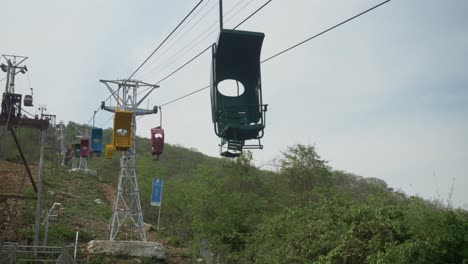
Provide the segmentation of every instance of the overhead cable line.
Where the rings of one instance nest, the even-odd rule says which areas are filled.
[[[209,88],[211,86],[209,85],[206,86],[198,89],[190,93],[177,98],[165,103],[160,106],[162,107],[168,105],[172,103],[180,100],[187,97],[202,91]]]
[[[266,62],[291,50],[309,41],[326,33],[344,24],[361,16],[385,4],[391,1],[392,0],[387,0],[383,2],[364,11],[354,16],[323,31],[311,37],[292,46],[267,58],[260,62],[262,63]]]
[[[155,84],[159,84],[189,64],[204,53],[210,48],[211,48],[213,44],[212,44],[207,47],[204,50],[188,61],[180,67],[163,78],[159,81]],[[259,8],[251,14],[239,24],[236,27],[236,28],[241,25],[256,14],[256,13],[262,9],[272,1],[273,0],[269,0]],[[226,22],[233,18],[238,12],[242,10],[251,3],[254,1],[252,0],[245,5],[236,13],[226,20]],[[208,37],[209,33],[206,37],[201,40],[202,41]],[[229,11],[233,11],[234,7],[229,10]],[[238,4],[242,2],[244,1],[240,1]]]
[[[93,114],[89,121],[86,124],[87,127],[93,119],[94,117],[95,119],[95,114],[101,110],[101,105],[99,105],[99,106],[94,112],[93,110]],[[108,96],[104,101],[105,102],[107,102],[112,96],[112,94]]]
[[[172,56],[170,59],[156,68],[159,68],[158,72],[160,72],[166,69],[170,66],[172,65],[180,59],[180,58],[188,53],[196,47],[203,41],[209,37],[210,35],[216,31],[218,30],[216,29],[214,29],[214,30],[204,37],[196,42],[191,42],[190,44],[185,46],[184,48],[180,50]],[[193,40],[194,41],[197,39],[197,38]],[[187,50],[185,49],[190,48]],[[191,44],[191,48],[190,46]]]
[[[184,18],[171,32],[157,47],[143,62],[130,76],[127,80],[128,82],[145,64],[161,47],[172,35],[185,21],[198,7],[204,0],[200,0]]]
[[[159,81],[154,85],[156,85],[162,82],[170,77],[185,67],[196,59],[212,47],[215,44],[211,44],[211,45],[207,47],[201,52],[191,59],[177,69],[166,76]],[[183,97],[186,97],[192,94],[198,92],[196,91]],[[206,87],[203,88],[199,90],[202,90],[208,88]],[[140,119],[144,116],[142,116],[137,119],[138,120]],[[178,99],[175,101],[182,99],[182,98]],[[161,107],[165,105],[162,105],[158,107]],[[105,123],[109,122],[110,118],[107,122]],[[144,92],[143,90],[142,92]]]
[[[242,21],[236,26],[232,29],[236,29],[241,25],[248,20],[258,12],[271,2],[273,0],[270,0],[265,3],[259,8],[255,11]]]
[[[177,101],[189,96],[197,93],[206,89],[210,87],[210,85],[203,87],[190,93],[175,99],[165,103],[160,106],[161,107],[162,107]]]
[[[231,16],[230,18],[225,20],[224,23],[228,22],[230,20],[246,8],[251,4],[252,4],[254,0],[251,0],[244,5]]]
[[[89,126],[90,122],[92,121],[95,116],[95,114],[99,112],[101,109],[101,105],[99,105],[99,106],[94,112],[93,110],[93,114],[89,121],[86,124],[86,126]],[[112,94],[110,95],[104,100],[101,102],[106,102],[110,99],[111,99],[113,95]],[[114,94],[116,90],[117,92],[118,87],[115,91],[114,89]]]
[[[195,56],[193,57],[181,66],[169,74],[162,78],[162,79],[155,83],[155,85],[157,85],[164,81],[176,73],[181,70],[192,62],[203,54],[213,46],[215,44],[211,44]],[[151,88],[146,88],[146,89],[142,91],[137,94],[138,95],[145,92],[146,91]]]
[[[238,6],[243,2],[246,0],[240,0],[239,2],[227,11],[224,15],[225,16],[226,16],[231,12]],[[250,0],[251,3],[253,0]]]
[[[182,69],[199,57],[212,47],[213,44],[210,44],[209,46],[186,62],[181,66],[161,79],[153,84],[156,85],[157,85],[164,81]],[[145,92],[146,91],[152,87],[149,87],[138,93],[136,94],[138,95]]]
[[[370,8],[356,15],[325,30],[296,44],[277,53],[261,61],[261,63],[263,63],[273,59],[299,46],[311,40],[332,30],[365,14],[391,1],[392,0],[387,0],[383,2]],[[208,85],[192,92],[172,100],[161,105],[161,107],[172,103],[180,100],[187,97],[202,91],[210,87],[210,85]]]
[[[174,71],[167,75],[155,84],[159,84],[174,74],[182,69],[204,53],[215,44],[211,44],[201,52]],[[235,29],[241,25],[252,17],[272,1],[273,0],[269,0],[237,25],[234,29]],[[199,89],[195,91],[166,103],[160,106],[161,107],[171,103],[182,99],[196,93],[200,92],[205,89],[209,88],[209,86],[205,86],[205,87]],[[230,20],[241,11],[251,4],[254,0],[250,0],[247,4],[243,6],[235,13],[229,18],[224,22],[227,22]],[[233,7],[225,14],[227,14],[231,12],[245,0],[241,0]],[[196,45],[200,42],[207,38],[212,32],[211,32],[201,40],[194,45]],[[207,29],[202,35],[205,33],[215,25],[216,25],[216,21],[215,24],[214,24]],[[190,51],[193,47],[189,50]]]
[[[143,62],[130,76],[126,81],[126,82],[130,80],[145,64],[162,46],[187,19],[198,7],[204,0],[200,0],[184,18],[179,23],[171,32],[157,47]],[[91,122],[95,115],[94,111],[92,118],[88,121],[87,126]],[[109,100],[110,99],[112,95],[109,95],[105,101]],[[96,111],[96,112],[100,110],[100,105],[99,107]]]
[[[172,47],[178,43],[182,39],[186,36],[188,32],[191,32],[193,28],[199,24],[218,4],[216,3],[206,12],[203,14],[201,16],[190,28],[184,31],[183,31],[187,25],[189,25],[192,20],[197,17],[198,14],[205,9],[205,7],[209,4],[211,0],[207,0],[204,5],[200,7],[194,15],[175,33],[173,37],[173,38],[167,43],[172,42],[172,44],[168,46],[168,45],[164,46],[156,57],[146,66],[153,66],[159,58],[163,57],[166,54],[170,51]],[[150,73],[159,67],[157,64],[156,66],[150,69],[149,72],[147,69],[146,71],[141,78],[142,78]]]
[[[180,37],[175,40],[174,39],[176,37],[184,30],[187,25],[189,25],[192,20],[196,18],[199,13],[208,5],[211,0],[207,0],[203,6],[199,9],[194,14],[180,29],[174,36],[173,41],[176,42],[180,39]],[[186,30],[185,32],[191,31],[195,25],[197,25],[201,19],[200,19],[196,21],[193,26]],[[208,12],[202,15],[202,18],[207,15],[210,11],[208,11]],[[218,5],[216,4],[216,2],[214,6]]]
[[[194,47],[200,43],[200,41],[198,42],[194,42],[201,37],[203,33],[202,33],[190,41],[184,46],[179,50],[175,52],[169,56],[167,56],[167,59],[159,64],[156,65],[149,70],[143,73],[140,78],[146,78],[148,75],[161,72],[170,66],[180,58],[184,55],[191,51]],[[213,11],[217,4],[215,4],[210,8],[206,14],[205,12],[204,17],[203,17],[194,24],[191,29],[206,16],[209,12]],[[177,41],[178,41],[182,39],[188,35],[184,33]],[[157,57],[160,58],[167,53],[167,49],[163,54]],[[176,42],[167,48],[172,48],[178,42]],[[181,52],[185,50],[190,46],[192,46],[191,48],[183,53]],[[152,64],[154,64],[155,60]]]
[[[206,48],[191,59],[175,70],[157,82],[155,83],[158,84],[162,82],[170,77],[174,74],[176,73],[192,62],[208,50],[213,46],[211,45],[210,45],[207,47]]]
[[[110,118],[105,121],[101,127],[104,128],[104,126],[115,116],[111,115]]]
[[[153,84],[156,85],[157,85],[164,81],[176,73],[181,70],[199,57],[212,47],[213,44],[210,44],[209,46],[186,62],[181,66],[161,79]],[[146,88],[146,89],[142,91],[137,94],[138,95],[145,92],[146,91],[151,88]]]
[[[212,47],[212,44],[211,44],[207,47],[201,52],[194,57],[192,58],[177,69],[161,79],[160,81],[156,82],[156,84],[158,84],[165,80],[183,68],[189,64],[194,60],[200,56],[205,52],[211,47]],[[240,26],[242,24],[249,19],[260,10],[265,6],[273,0],[269,0],[252,14],[250,15],[245,19],[238,25],[236,27]],[[210,34],[214,32],[214,31],[212,31],[202,39],[194,44],[194,46],[184,53],[182,55],[186,54],[198,44],[202,41],[206,39]],[[239,10],[236,13],[226,20],[226,22],[233,18],[233,17],[247,6],[255,0],[251,0]],[[245,0],[240,0],[234,7],[229,10],[226,14],[231,12],[236,7]],[[187,45],[174,56],[173,57],[177,56],[182,51],[189,46]],[[205,33],[217,23],[215,22],[212,26],[207,29],[202,35]],[[177,59],[175,59],[169,64],[173,64]],[[214,30],[216,31],[217,29]]]
[[[143,75],[143,77],[146,77],[154,71],[160,72],[164,70],[176,62],[180,58],[189,52],[194,48],[200,43],[218,30],[218,28],[213,28],[219,23],[216,21],[204,31],[186,45],[163,63],[160,65],[153,68],[148,72]],[[239,12],[243,10],[255,0],[251,0],[243,6],[235,13],[229,16],[228,15],[238,6],[246,0],[241,0],[224,14],[228,18],[224,21],[227,22],[236,16]],[[211,7],[205,15],[213,10],[218,4],[217,3]],[[195,23],[198,24],[200,20]],[[249,18],[252,16],[250,14]],[[259,11],[257,10],[255,13]],[[174,43],[171,47],[175,44]],[[185,49],[190,48],[187,50]]]

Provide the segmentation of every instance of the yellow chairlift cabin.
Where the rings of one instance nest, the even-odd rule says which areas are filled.
[[[113,140],[113,144],[116,150],[121,151],[127,151],[130,147],[132,143],[132,124],[133,112],[129,111],[120,110],[116,110],[114,117]],[[107,145],[106,150],[107,152]]]
[[[106,160],[107,159],[112,159],[114,147],[112,144],[106,144],[105,153]]]

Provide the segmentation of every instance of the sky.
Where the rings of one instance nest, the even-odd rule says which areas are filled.
[[[367,14],[261,65],[263,102],[268,104],[267,121],[263,143],[265,149],[252,151],[256,164],[264,169],[280,157],[281,153],[294,144],[314,145],[319,153],[334,169],[347,171],[363,176],[383,179],[394,189],[468,209],[468,73],[468,2],[464,0],[395,0]],[[26,94],[33,86],[35,105],[45,104],[49,114],[56,114],[58,120],[88,123],[94,111],[110,94],[99,79],[126,79],[138,67],[196,4],[199,0],[159,1],[90,0],[70,1],[51,0],[35,1],[1,1],[3,25],[0,29],[0,54],[13,54],[27,56],[28,74],[17,77],[16,91]],[[290,0],[274,0],[238,29],[265,33],[261,59],[266,58],[381,2],[372,0]],[[217,0],[205,0],[193,15],[137,73],[133,78],[154,84],[217,40],[219,19]],[[163,121],[167,142],[192,148],[211,156],[219,156],[218,140],[212,127],[209,89],[162,107]],[[206,52],[191,64],[163,82],[144,103],[144,107],[162,104],[210,84],[211,53]],[[224,27],[232,28],[263,4],[266,0],[224,0]],[[137,134],[149,138],[150,128],[159,125],[159,115],[142,117],[138,122]],[[111,113],[101,111],[96,114],[96,127],[112,127]],[[37,112],[36,108],[27,111]]]

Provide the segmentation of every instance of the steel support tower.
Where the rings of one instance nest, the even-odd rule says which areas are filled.
[[[137,180],[136,167],[136,116],[153,114],[157,113],[158,108],[148,109],[142,109],[138,107],[154,89],[158,88],[159,86],[135,80],[99,80],[106,85],[116,102],[116,107],[106,106],[103,101],[101,108],[107,111],[115,113],[116,110],[123,110],[133,112],[132,121],[132,144],[128,151],[121,151],[120,164],[120,170],[117,189],[115,195],[113,207],[113,213],[110,220],[110,231],[109,240],[116,240],[118,234],[122,227],[126,227],[126,233],[130,240],[137,239],[137,240],[146,241],[146,234],[145,230]],[[146,93],[139,101],[137,98],[139,88],[145,88]],[[112,86],[118,86],[114,90]]]
[[[97,175],[97,172],[94,170],[88,169],[88,163],[87,165],[88,157],[85,157],[81,156],[81,147],[80,149],[80,157],[75,157],[75,150],[73,150],[72,167],[70,171],[71,172],[76,172],[89,174],[93,175]],[[77,129],[80,134],[80,135],[75,137],[82,139],[83,138],[88,138],[88,133],[86,129],[84,133]]]
[[[74,152],[72,158],[71,162],[72,160],[71,168],[74,169],[78,167],[77,164],[78,162],[77,157],[74,156]]]
[[[13,198],[20,199],[36,199],[36,208],[33,245],[37,247],[39,239],[39,230],[41,206],[41,199],[44,169],[44,151],[47,128],[49,127],[49,119],[43,119],[43,116],[39,119],[26,117],[21,114],[21,108],[22,94],[15,94],[15,76],[19,73],[26,73],[28,70],[26,66],[20,66],[28,57],[13,55],[1,55],[7,62],[7,64],[0,64],[0,69],[7,73],[5,90],[3,94],[0,115],[0,126],[5,126],[10,132],[14,140],[21,158],[33,187],[36,197],[32,197],[15,195],[0,195],[0,198],[7,199]],[[39,171],[37,187],[28,164],[25,157],[19,141],[16,135],[16,128],[27,127],[41,130],[40,145]],[[37,257],[37,249],[35,247],[33,254]],[[1,236],[0,240],[4,240]]]
[[[73,165],[74,167],[69,171],[74,172],[84,173],[92,175],[97,175],[97,172],[94,170],[88,169],[87,162],[87,157],[81,157],[80,156],[79,161],[76,156]]]

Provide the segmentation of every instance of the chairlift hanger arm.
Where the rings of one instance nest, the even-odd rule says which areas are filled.
[[[138,81],[139,87],[150,87],[159,88],[160,86],[156,84],[150,84],[142,81]]]
[[[151,90],[147,92],[143,98],[135,105],[139,106],[149,95],[153,90],[160,87],[160,86],[155,84],[151,84],[144,82],[133,80],[100,80],[100,82],[104,83],[114,98],[117,102],[117,105],[126,105],[125,100],[127,100],[127,98],[120,98],[118,94],[119,92],[120,87],[151,87]],[[119,87],[115,90],[113,90],[109,84],[110,83],[115,84]],[[101,109],[105,109],[103,106],[101,106]],[[123,83],[121,82],[124,81]]]
[[[122,83],[118,80],[100,80],[100,82],[104,83],[108,83],[117,84],[117,85]],[[130,82],[131,82],[131,80],[127,81]]]
[[[146,86],[154,86],[137,80],[129,79],[122,79],[120,80],[100,80],[100,82],[106,83],[110,83],[118,85],[127,87]],[[144,85],[141,85],[142,84]]]
[[[106,106],[105,107],[105,102],[103,101],[101,105],[101,109],[104,110],[108,111],[109,112],[115,113],[116,109],[117,109],[116,107]]]
[[[75,128],[78,132],[81,138],[82,134],[81,131],[76,127]]]
[[[152,109],[147,109],[137,108],[130,110],[137,116],[154,114],[158,112],[158,107],[156,106]],[[118,109],[117,107],[108,106],[104,106],[104,110],[115,113]]]
[[[22,60],[18,62],[16,62],[16,65],[20,65],[22,63],[29,58],[25,56],[13,55],[8,55],[4,54],[4,55],[1,56],[7,60],[7,61],[9,60],[8,57],[19,58]]]
[[[142,99],[140,99],[136,105],[137,106],[139,106],[151,93],[154,89],[159,88],[159,86],[157,85],[151,85],[153,86],[150,91],[149,91],[144,95]]]
[[[14,57],[23,59],[20,63],[29,58],[27,56],[15,55],[3,54],[2,57],[5,57],[3,58],[7,59],[7,57]]]
[[[155,105],[153,109],[142,109],[136,108],[135,111],[136,116],[146,115],[155,114],[158,112],[158,107],[156,106]]]
[[[102,80],[99,81],[103,83],[104,83],[108,89],[111,93],[111,94],[114,98],[119,106],[119,104],[123,105],[123,100],[119,98],[118,94],[115,92],[117,92],[119,88],[118,88],[114,91],[110,86],[108,83],[108,82],[112,83],[116,83],[114,81]]]
[[[106,83],[110,83],[124,86],[133,87],[137,86],[140,87],[148,87],[155,86],[153,87],[159,88],[159,86],[154,84],[150,84],[142,81],[131,79],[123,79],[119,80],[100,80],[100,82]]]

